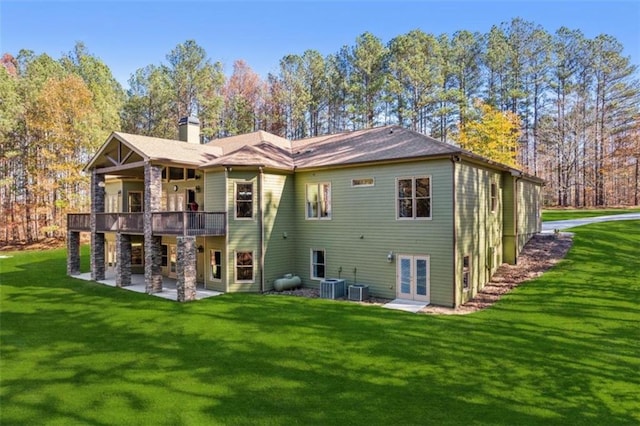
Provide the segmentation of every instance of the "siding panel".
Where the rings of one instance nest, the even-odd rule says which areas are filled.
[[[296,271],[302,278],[305,286],[318,287],[319,281],[310,279],[310,254],[312,249],[326,249],[326,277],[341,277],[347,280],[347,284],[361,283],[370,285],[370,293],[375,296],[391,298],[396,297],[396,259],[398,254],[430,255],[430,276],[431,304],[453,306],[452,182],[451,161],[445,160],[391,165],[296,173],[295,194],[295,221],[297,230]],[[396,220],[396,177],[431,176],[432,220]],[[305,220],[305,197],[306,183],[330,182],[332,195],[332,220]],[[351,187],[352,178],[372,178],[376,179],[373,187]],[[387,253],[394,252],[394,262],[387,262]]]

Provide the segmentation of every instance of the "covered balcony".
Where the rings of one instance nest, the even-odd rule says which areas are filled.
[[[177,212],[157,212],[151,213],[152,235],[201,236],[224,236],[226,232],[226,212],[211,212],[179,211]],[[96,213],[96,232],[119,232],[127,234],[144,234],[144,213]],[[69,231],[91,232],[91,216],[88,212],[83,214],[67,214],[67,226]]]

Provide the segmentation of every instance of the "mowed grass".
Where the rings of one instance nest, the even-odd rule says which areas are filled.
[[[622,214],[629,213],[636,213],[640,212],[640,208],[611,208],[607,209],[553,209],[543,210],[542,215],[542,221],[551,221],[575,219]]]
[[[416,315],[346,302],[249,294],[229,294],[193,303],[183,304],[65,277],[65,251],[13,253],[13,258],[1,259],[1,363],[0,424],[110,425],[118,424],[186,425],[218,424],[235,425],[425,425],[640,425],[640,221],[621,221],[576,228],[575,244],[566,260],[541,277],[516,289],[488,310],[465,316]]]

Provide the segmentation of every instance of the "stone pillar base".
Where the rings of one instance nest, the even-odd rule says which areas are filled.
[[[91,261],[91,279],[95,281],[104,280],[105,278],[105,234],[93,232],[91,236],[91,253],[90,257]]]
[[[183,302],[196,300],[196,240],[194,236],[177,237],[177,301]]]
[[[122,287],[131,285],[131,253],[132,249],[131,242],[131,236],[126,234],[116,233],[116,277],[115,281],[117,287]]]
[[[158,236],[149,236],[148,239],[145,235],[145,279],[146,293],[151,294],[161,292],[163,289],[162,264],[162,237]]]
[[[80,274],[80,232],[74,231],[68,231],[67,236],[67,275],[71,276]]]

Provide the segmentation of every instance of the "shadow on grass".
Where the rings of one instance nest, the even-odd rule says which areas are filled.
[[[42,253],[39,258],[18,260],[2,274],[1,314],[2,361],[2,424],[54,423],[115,424],[138,422],[150,424],[568,424],[637,424],[640,420],[637,403],[638,375],[638,303],[624,270],[639,267],[638,260],[624,264],[638,242],[632,238],[616,244],[619,255],[612,260],[610,244],[591,241],[630,233],[624,225],[610,233],[598,224],[586,235],[580,230],[568,259],[542,278],[517,289],[489,310],[466,316],[419,316],[374,307],[292,297],[234,294],[183,304],[64,277],[64,253]],[[623,275],[607,278],[606,267],[623,269]]]

